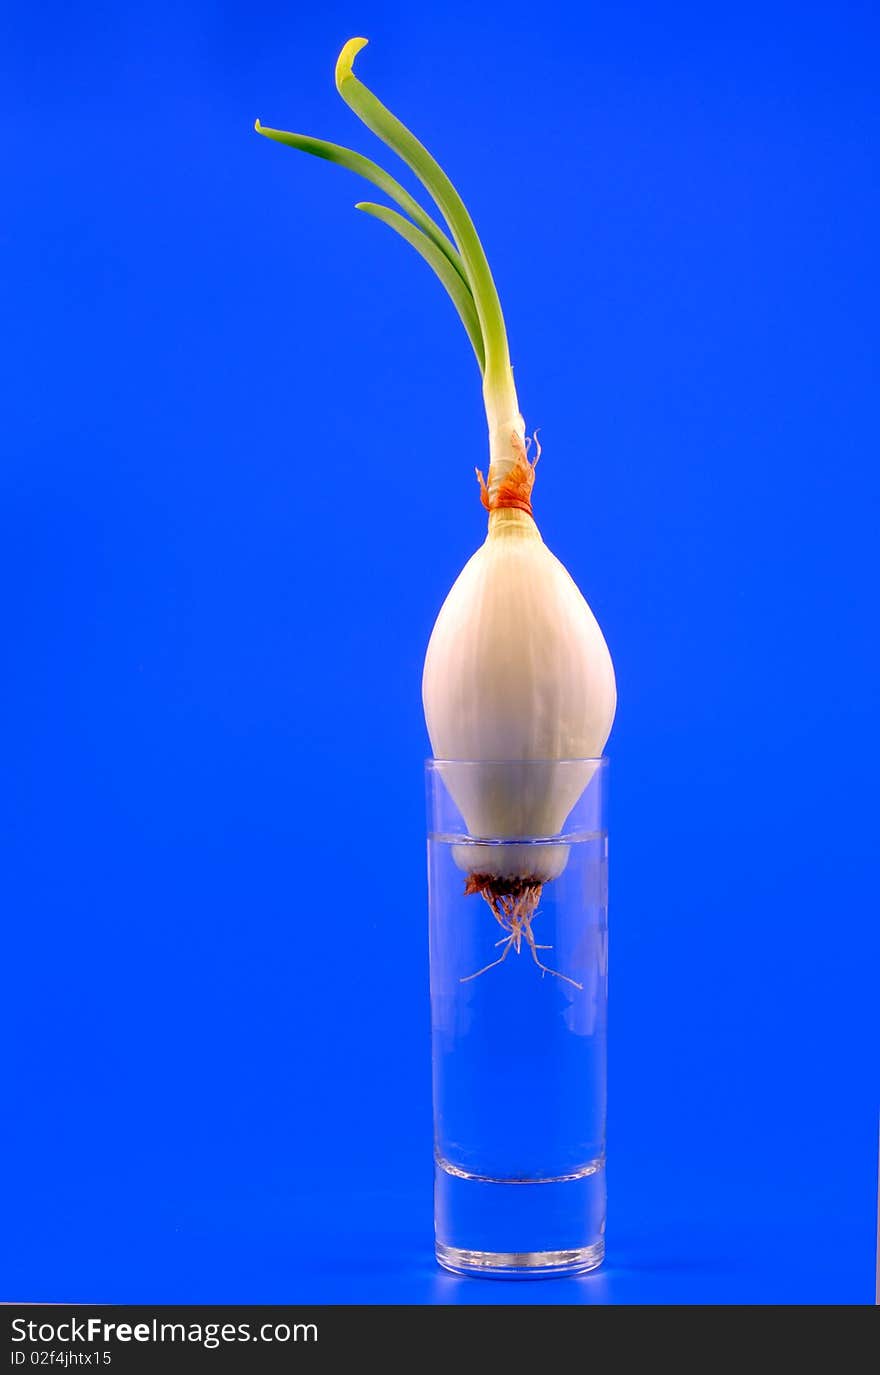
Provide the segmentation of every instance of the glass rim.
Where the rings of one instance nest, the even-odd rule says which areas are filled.
[[[485,759],[441,758],[429,757],[424,760],[427,771],[446,765],[481,767],[504,765],[515,765],[520,767],[526,765],[581,765],[590,764],[598,766],[607,767],[610,761],[608,754],[595,757],[584,756],[559,758],[509,759]]]

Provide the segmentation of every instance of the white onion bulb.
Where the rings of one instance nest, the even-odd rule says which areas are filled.
[[[569,814],[592,777],[593,767],[586,762],[582,771],[517,769],[517,761],[589,760],[600,756],[610,732],[616,707],[616,686],[611,656],[594,615],[569,573],[543,542],[533,518],[521,509],[502,509],[491,512],[487,539],[464,567],[441,608],[429,642],[423,674],[423,705],[433,752],[437,759],[497,761],[496,770],[450,770],[446,779],[473,838],[553,837],[560,833]],[[526,872],[546,882],[565,867],[564,847],[477,846],[458,849],[456,860],[469,871],[503,876]]]

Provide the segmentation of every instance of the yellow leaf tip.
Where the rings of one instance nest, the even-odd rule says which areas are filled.
[[[341,91],[342,84],[352,76],[352,70],[355,58],[360,51],[366,46],[369,40],[362,37],[356,37],[348,40],[341,51],[337,61],[335,72],[336,89]]]
[[[255,131],[260,132],[262,131],[262,127],[259,118],[255,119],[254,127]]]

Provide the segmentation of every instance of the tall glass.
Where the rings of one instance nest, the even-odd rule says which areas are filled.
[[[473,1275],[530,1277],[580,1273],[596,1268],[604,1258],[607,976],[607,759],[591,760],[482,762],[429,760],[427,766],[429,898],[435,1157],[436,1258],[450,1271]],[[487,818],[504,819],[503,835],[481,834]],[[541,823],[534,834],[519,834],[517,825]]]

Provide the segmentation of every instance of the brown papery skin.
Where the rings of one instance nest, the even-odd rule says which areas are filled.
[[[529,461],[525,446],[519,435],[514,432],[511,439],[516,459],[511,469],[497,485],[492,482],[492,469],[490,464],[488,485],[481,470],[475,469],[480,486],[482,503],[488,512],[510,508],[522,510],[529,515],[533,515],[530,497],[535,479],[535,469],[541,449],[533,462]]]

